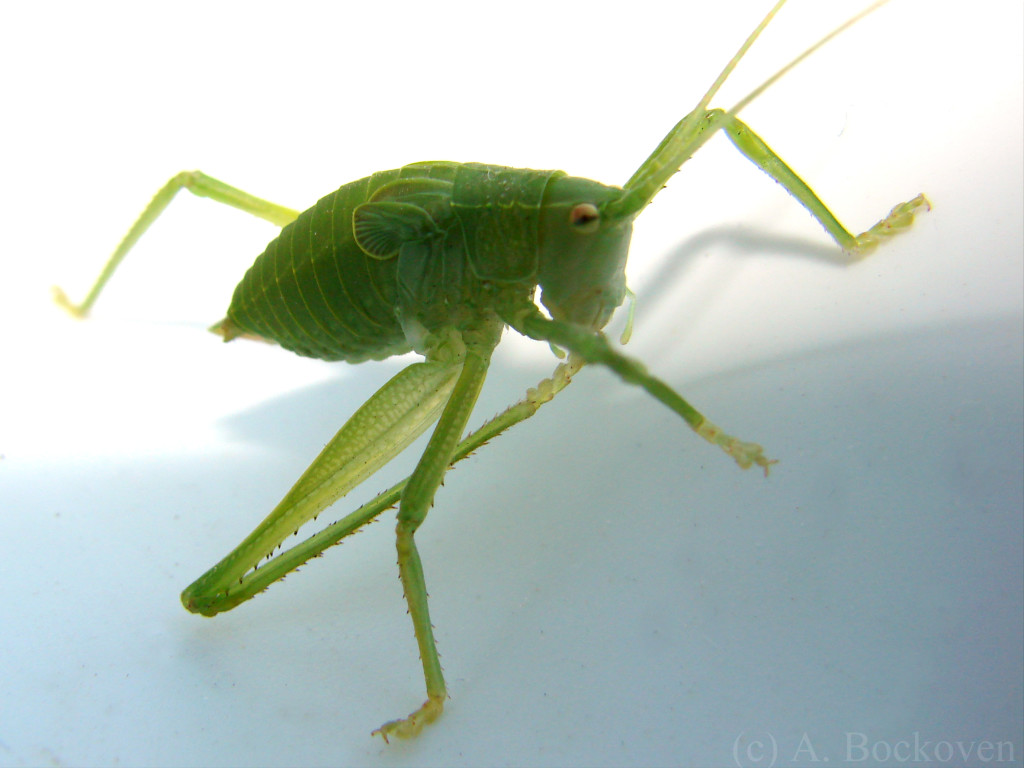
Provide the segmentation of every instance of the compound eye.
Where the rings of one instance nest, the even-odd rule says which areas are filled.
[[[574,206],[571,210],[569,216],[569,223],[574,230],[580,233],[589,234],[597,231],[600,225],[600,216],[597,208],[593,204],[587,203],[581,203]]]

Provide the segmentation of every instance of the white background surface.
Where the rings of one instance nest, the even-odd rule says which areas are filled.
[[[269,225],[184,193],[128,260],[88,323],[73,324],[47,302],[51,282],[79,297],[149,196],[173,173],[195,167],[254,193],[300,209],[350,179],[420,159],[445,159],[550,168],[621,184],[675,121],[688,111],[765,9],[762,2],[678,3],[375,4],[358,12],[330,4],[111,4],[23,5],[7,12],[0,36],[4,94],[0,338],[0,765],[731,765],[846,764],[862,736],[877,758],[913,739],[977,750],[980,742],[1007,742],[1022,760],[1022,206],[1021,5],[1015,2],[895,2],[830,45],[751,106],[743,115],[855,231],[922,190],[936,206],[910,233],[850,269],[808,215],[719,138],[699,154],[638,221],[628,273],[640,305],[630,350],[720,424],[781,460],[769,479],[739,471],[647,397],[598,370],[587,370],[556,402],[452,472],[419,536],[451,698],[443,719],[414,742],[385,746],[368,731],[420,704],[423,683],[395,569],[390,516],[252,602],[211,622],[185,613],[177,593],[244,537],[356,407],[407,361],[333,366],[250,343],[223,345],[202,329],[221,317],[234,284],[274,231]],[[727,106],[861,4],[792,2],[715,102]],[[473,423],[501,409],[553,367],[544,346],[509,338],[502,345]],[[406,473],[413,454],[338,505],[339,514]]]

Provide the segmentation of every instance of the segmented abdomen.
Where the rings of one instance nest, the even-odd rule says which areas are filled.
[[[355,181],[322,198],[281,231],[254,263],[235,290],[227,315],[232,326],[273,341],[301,355],[328,360],[355,362],[401,354],[411,349],[396,318],[396,261],[369,258],[356,244],[352,232],[352,211],[383,183],[399,176],[400,170],[385,172]]]

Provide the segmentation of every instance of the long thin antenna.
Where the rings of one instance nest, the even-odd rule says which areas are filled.
[[[691,114],[697,114],[705,110],[709,105],[711,100],[731,74],[740,61],[755,41],[783,6],[786,0],[779,0],[748,37],[727,64],[702,98]],[[769,83],[783,73],[781,72],[769,81]],[[798,59],[788,66],[791,66],[796,63]],[[811,52],[807,51],[801,58]],[[767,83],[759,89],[763,90]],[[826,41],[822,40],[818,45]]]
[[[782,68],[751,92],[728,111],[729,116],[734,115],[759,96],[768,88],[805,59],[832,39],[868,15],[889,2],[889,0],[879,0],[834,29]],[[720,83],[716,81],[712,93]],[[707,101],[701,101],[702,106],[707,106]],[[728,68],[723,74],[728,74]]]
[[[692,140],[700,132],[696,130],[711,100],[752,45],[782,7],[787,0],[778,0],[733,56],[693,110],[681,119],[627,182],[624,187],[629,192],[621,200],[610,204],[606,209],[607,214],[614,217],[635,216],[648,204],[667,181],[681,166],[697,147]]]
[[[879,0],[830,32],[766,80],[727,112],[709,109],[710,102],[745,54],[781,8],[786,0],[779,0],[743,43],[702,98],[696,107],[673,127],[650,156],[645,160],[624,186],[626,194],[621,198],[608,204],[602,211],[611,218],[635,217],[654,197],[686,160],[722,126],[724,122],[737,113],[793,68],[836,36],[885,4],[890,0]]]

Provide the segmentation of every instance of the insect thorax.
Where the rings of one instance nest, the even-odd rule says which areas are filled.
[[[481,279],[500,283],[529,282],[536,283],[540,225],[540,213],[546,189],[551,179],[565,174],[560,171],[542,171],[472,163],[460,166],[453,182],[452,209],[459,220],[464,234],[466,252],[475,275]]]

